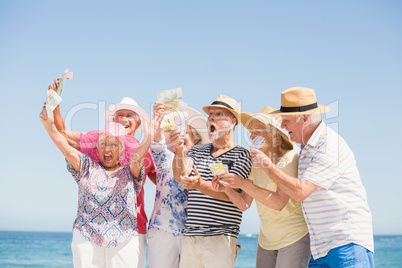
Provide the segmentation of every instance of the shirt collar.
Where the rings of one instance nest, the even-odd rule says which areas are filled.
[[[326,124],[322,121],[313,133],[312,135],[308,141],[306,145],[307,145],[310,147],[314,147],[319,146],[319,142],[321,137],[326,135]]]

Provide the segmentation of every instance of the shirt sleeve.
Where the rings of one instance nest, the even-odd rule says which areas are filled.
[[[341,177],[342,172],[339,166],[338,159],[338,150],[332,146],[325,147],[321,146],[316,149],[310,149],[308,153],[311,159],[305,171],[304,171],[302,179],[304,179],[321,187],[328,189]]]
[[[195,156],[196,158],[195,150],[194,150],[196,146],[197,146],[199,145],[195,145],[191,148],[190,148],[185,157],[190,159],[193,160],[194,163],[196,163],[196,161]]]
[[[80,152],[77,152],[80,159],[80,171],[78,172],[76,172],[71,163],[66,159],[67,169],[71,174],[77,183],[79,183],[82,177],[83,177],[89,172],[89,168],[92,160],[86,155]]]
[[[252,165],[252,161],[250,153],[248,150],[244,149],[239,154],[231,169],[230,168],[229,173],[237,174],[245,179],[247,179],[249,175]]]
[[[154,142],[154,141],[151,143],[150,152],[155,165],[156,170],[163,170],[169,169],[173,168],[171,167],[174,155],[171,151],[168,150],[164,139],[159,142]]]

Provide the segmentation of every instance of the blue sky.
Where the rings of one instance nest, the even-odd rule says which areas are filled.
[[[402,203],[402,177],[399,172],[402,122],[398,115],[402,94],[400,88],[402,84],[402,3],[398,1],[114,1],[44,1],[0,0],[0,88],[3,101],[0,106],[2,151],[0,159],[2,171],[0,193],[0,230],[70,231],[75,217],[77,201],[77,186],[66,169],[63,157],[48,137],[38,117],[49,84],[67,68],[74,73],[74,80],[67,81],[61,106],[68,126],[78,131],[87,131],[103,127],[103,112],[108,105],[119,102],[125,96],[133,97],[149,114],[157,91],[182,87],[185,102],[199,111],[222,94],[228,95],[241,102],[243,111],[256,113],[264,106],[280,107],[280,92],[290,87],[303,86],[315,89],[319,103],[331,106],[332,111],[323,119],[341,134],[354,152],[373,216],[374,234],[402,234],[402,216],[399,207]],[[246,213],[240,230],[244,233],[259,233],[259,221],[255,206]],[[155,187],[146,182],[146,209],[149,215],[152,209]],[[236,141],[247,147],[247,132],[240,126],[236,131]]]

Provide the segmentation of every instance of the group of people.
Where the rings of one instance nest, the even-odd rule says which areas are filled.
[[[50,117],[43,107],[40,118],[51,139],[67,159],[67,168],[78,185],[78,207],[73,229],[72,251],[74,267],[145,267],[147,245],[149,267],[216,268],[234,267],[240,247],[237,243],[243,211],[247,210],[255,198],[260,221],[260,228],[256,258],[256,267],[374,267],[372,221],[365,190],[362,184],[353,154],[345,141],[322,121],[321,114],[329,111],[329,107],[318,104],[314,89],[295,87],[282,92],[280,110],[264,106],[259,113],[241,112],[240,104],[230,97],[221,95],[210,104],[203,107],[206,116],[191,108],[186,108],[187,120],[186,132],[175,130],[168,132],[162,130],[161,123],[167,112],[163,103],[158,101],[153,106],[153,119],[132,99],[126,97],[118,104],[110,106],[105,112],[105,129],[80,133],[66,128],[58,105]],[[257,148],[245,149],[233,140],[234,128],[241,123],[249,132],[252,140],[259,136],[265,140]],[[144,182],[147,176],[156,185],[155,202],[149,224],[144,209]],[[225,166],[226,172],[215,175],[210,167],[219,164]],[[144,131],[142,142],[134,138],[134,133]],[[56,79],[47,90],[56,90],[60,82]],[[300,144],[300,149],[294,143]]]

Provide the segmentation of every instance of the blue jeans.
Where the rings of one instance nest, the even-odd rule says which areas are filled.
[[[373,253],[367,249],[359,245],[352,243],[346,245],[335,248],[329,251],[327,255],[323,257],[314,260],[312,256],[308,267],[339,268],[369,268],[374,267],[374,260]]]

